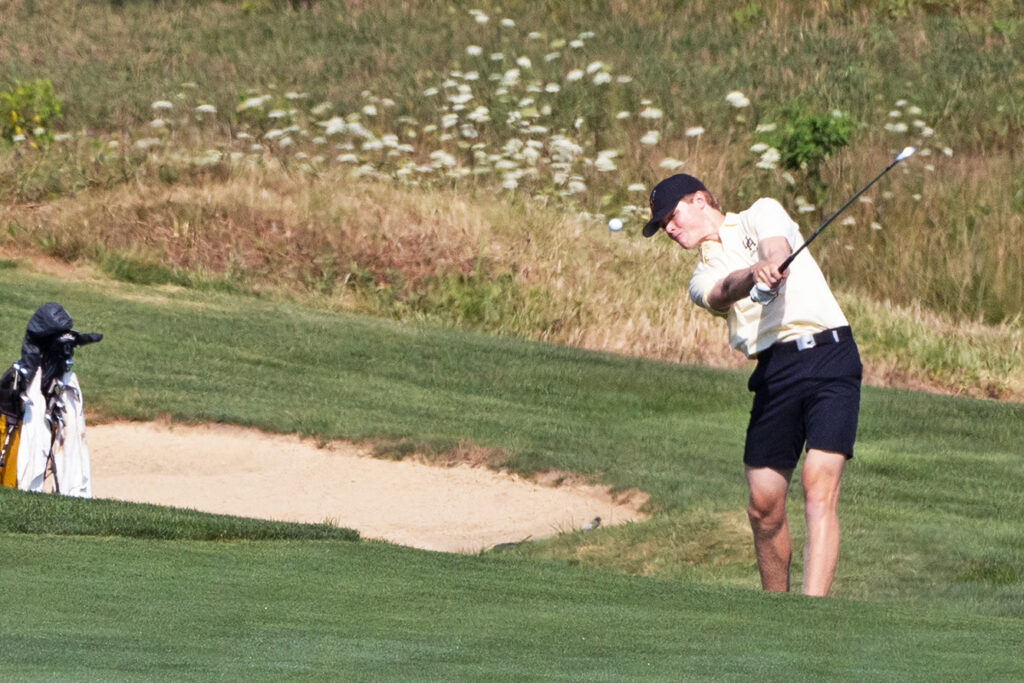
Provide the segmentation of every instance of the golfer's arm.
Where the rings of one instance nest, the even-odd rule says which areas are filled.
[[[751,289],[757,281],[756,272],[760,270],[769,284],[775,284],[785,276],[777,270],[779,265],[792,252],[788,241],[785,237],[773,237],[762,240],[759,246],[760,261],[749,267],[734,271],[715,284],[707,295],[707,304],[717,311],[725,311],[734,303],[749,296]]]

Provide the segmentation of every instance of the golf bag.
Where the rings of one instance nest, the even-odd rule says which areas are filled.
[[[77,376],[72,370],[75,347],[100,341],[103,335],[96,333],[83,334],[72,329],[72,319],[58,303],[47,303],[40,307],[29,321],[22,344],[21,357],[0,377],[0,485],[32,491],[43,491],[47,475],[51,478],[53,492],[80,497],[91,497],[89,454],[85,439],[85,423],[81,389]]]

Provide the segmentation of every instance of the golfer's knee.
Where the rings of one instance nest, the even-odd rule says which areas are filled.
[[[747,513],[751,526],[755,533],[766,535],[772,535],[780,530],[785,525],[785,512],[784,507],[774,504],[764,504],[751,499],[747,508]]]

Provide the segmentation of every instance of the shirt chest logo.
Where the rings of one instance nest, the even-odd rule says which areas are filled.
[[[743,246],[746,250],[752,254],[756,251],[757,246],[755,242],[752,237],[746,236],[743,242]]]

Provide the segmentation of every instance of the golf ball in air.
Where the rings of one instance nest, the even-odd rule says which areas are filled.
[[[611,231],[620,231],[623,227],[623,223],[621,219],[617,218],[613,218],[608,221],[608,226]]]

